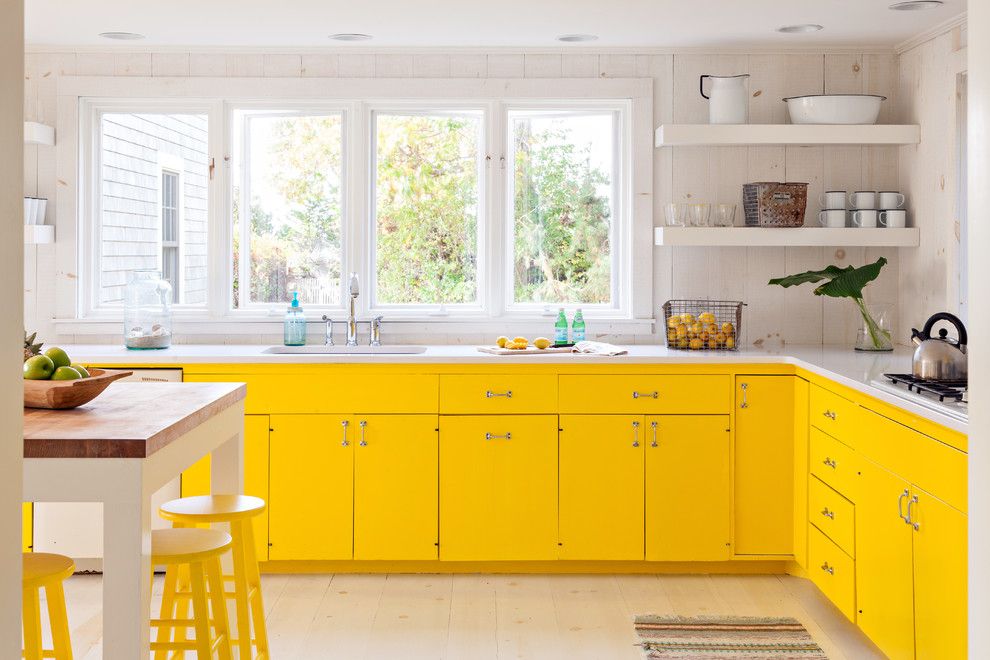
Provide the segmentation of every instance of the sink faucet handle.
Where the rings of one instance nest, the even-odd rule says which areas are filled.
[[[349,289],[351,297],[357,297],[359,294],[359,284],[358,275],[355,271],[350,274],[349,285]]]
[[[383,316],[380,315],[373,318],[370,323],[370,346],[382,346],[380,333]]]
[[[330,318],[326,315],[322,315],[322,320],[326,323],[325,334],[325,345],[330,346],[334,346],[333,335],[333,330],[334,320]]]

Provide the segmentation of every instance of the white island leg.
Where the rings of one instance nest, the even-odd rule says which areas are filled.
[[[211,464],[211,492],[215,494],[243,494],[243,426],[241,426],[237,433],[213,450]]]

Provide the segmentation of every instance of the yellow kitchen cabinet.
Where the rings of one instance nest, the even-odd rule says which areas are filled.
[[[720,561],[731,557],[732,486],[731,435],[728,415],[664,415],[646,417],[646,559],[652,561]]]
[[[553,415],[535,415],[519,416],[441,416],[440,424],[440,559],[452,561],[493,560],[548,560],[557,558],[557,417]]]
[[[792,466],[794,459],[794,407],[795,399],[794,376],[738,375],[735,380],[734,512],[734,555],[792,555],[794,548],[794,483]]]
[[[644,507],[646,430],[643,417],[638,415],[561,415],[560,420],[559,453],[559,520],[560,558],[578,560],[642,560],[644,556]]]
[[[22,552],[28,552],[32,551],[33,545],[33,505],[29,502],[22,503]]]
[[[893,659],[914,658],[914,640],[912,528],[906,521],[908,504],[911,496],[909,483],[873,462],[862,458],[859,464],[861,479],[855,504],[856,582],[856,622],[878,647]],[[937,654],[927,657],[950,657]]]
[[[436,415],[373,415],[369,416],[352,416],[354,451],[354,560],[420,560],[437,559],[438,531],[438,432]]]
[[[926,492],[912,487],[910,507],[913,534],[915,637],[917,658],[967,658],[967,516]]]
[[[244,494],[258,497],[269,503],[269,415],[245,415],[244,422],[243,454],[244,466]],[[182,473],[180,484],[182,497],[207,494],[211,493],[211,461],[208,455]],[[256,550],[259,560],[266,560],[268,556],[268,507],[264,512],[253,519]]]
[[[270,444],[269,560],[330,560],[351,559],[353,555],[353,496],[354,444],[358,434],[348,418],[340,415],[271,415]]]
[[[700,374],[670,375],[657,374],[627,375],[597,374],[593,375],[560,375],[558,383],[559,411],[563,413],[586,414],[600,413],[605,414],[627,413],[636,414],[726,414],[731,407],[731,378],[727,375],[708,375]]]

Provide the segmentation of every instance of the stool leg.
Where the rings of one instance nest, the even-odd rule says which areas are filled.
[[[184,593],[185,597],[179,598],[177,595],[175,610],[176,614],[176,618],[184,618],[189,619],[193,617],[192,608],[191,590],[189,572],[187,565],[179,565],[175,567],[176,579],[176,593]],[[185,627],[180,627],[174,630],[174,641],[189,641],[189,629]],[[178,657],[184,660],[186,656],[185,652],[179,652]],[[174,653],[168,660],[175,658]]]
[[[164,619],[177,619],[176,599],[177,579],[178,566],[167,566],[163,583],[163,590],[159,618]],[[162,643],[171,641],[177,628],[159,626],[156,635],[156,642]],[[167,660],[168,652],[164,650],[155,651],[154,660]]]
[[[252,658],[252,636],[248,597],[249,589],[246,573],[246,546],[248,541],[245,537],[245,528],[249,528],[252,523],[248,521],[234,521],[230,523],[232,535],[234,539],[232,550],[235,608],[236,606],[236,622],[239,657],[245,660]]]
[[[72,660],[72,653],[64,592],[61,581],[46,586],[46,592],[47,606],[52,634],[54,655],[56,660]]]
[[[38,589],[22,589],[24,644],[24,659],[29,660],[42,660],[42,636],[41,629],[39,593]]]
[[[218,649],[219,660],[231,660],[230,630],[220,559],[216,557],[206,562],[206,569],[209,588],[209,594],[213,612],[213,619],[216,636],[222,639]],[[241,656],[247,660],[250,656]]]
[[[202,561],[189,564],[195,633],[195,638],[198,660],[212,659],[210,616],[207,597],[207,593],[204,576],[204,567]]]
[[[253,589],[252,597],[250,605],[253,623],[254,635],[257,654],[268,657],[268,642],[260,574],[255,548],[255,543],[253,527],[253,521],[249,520],[244,523],[244,543],[246,558],[246,576],[248,587]]]

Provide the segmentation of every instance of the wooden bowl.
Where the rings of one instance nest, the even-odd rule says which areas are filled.
[[[65,381],[37,380],[24,379],[24,408],[67,409],[78,407],[98,397],[113,381],[132,375],[133,371],[111,370],[89,369],[90,377]]]

